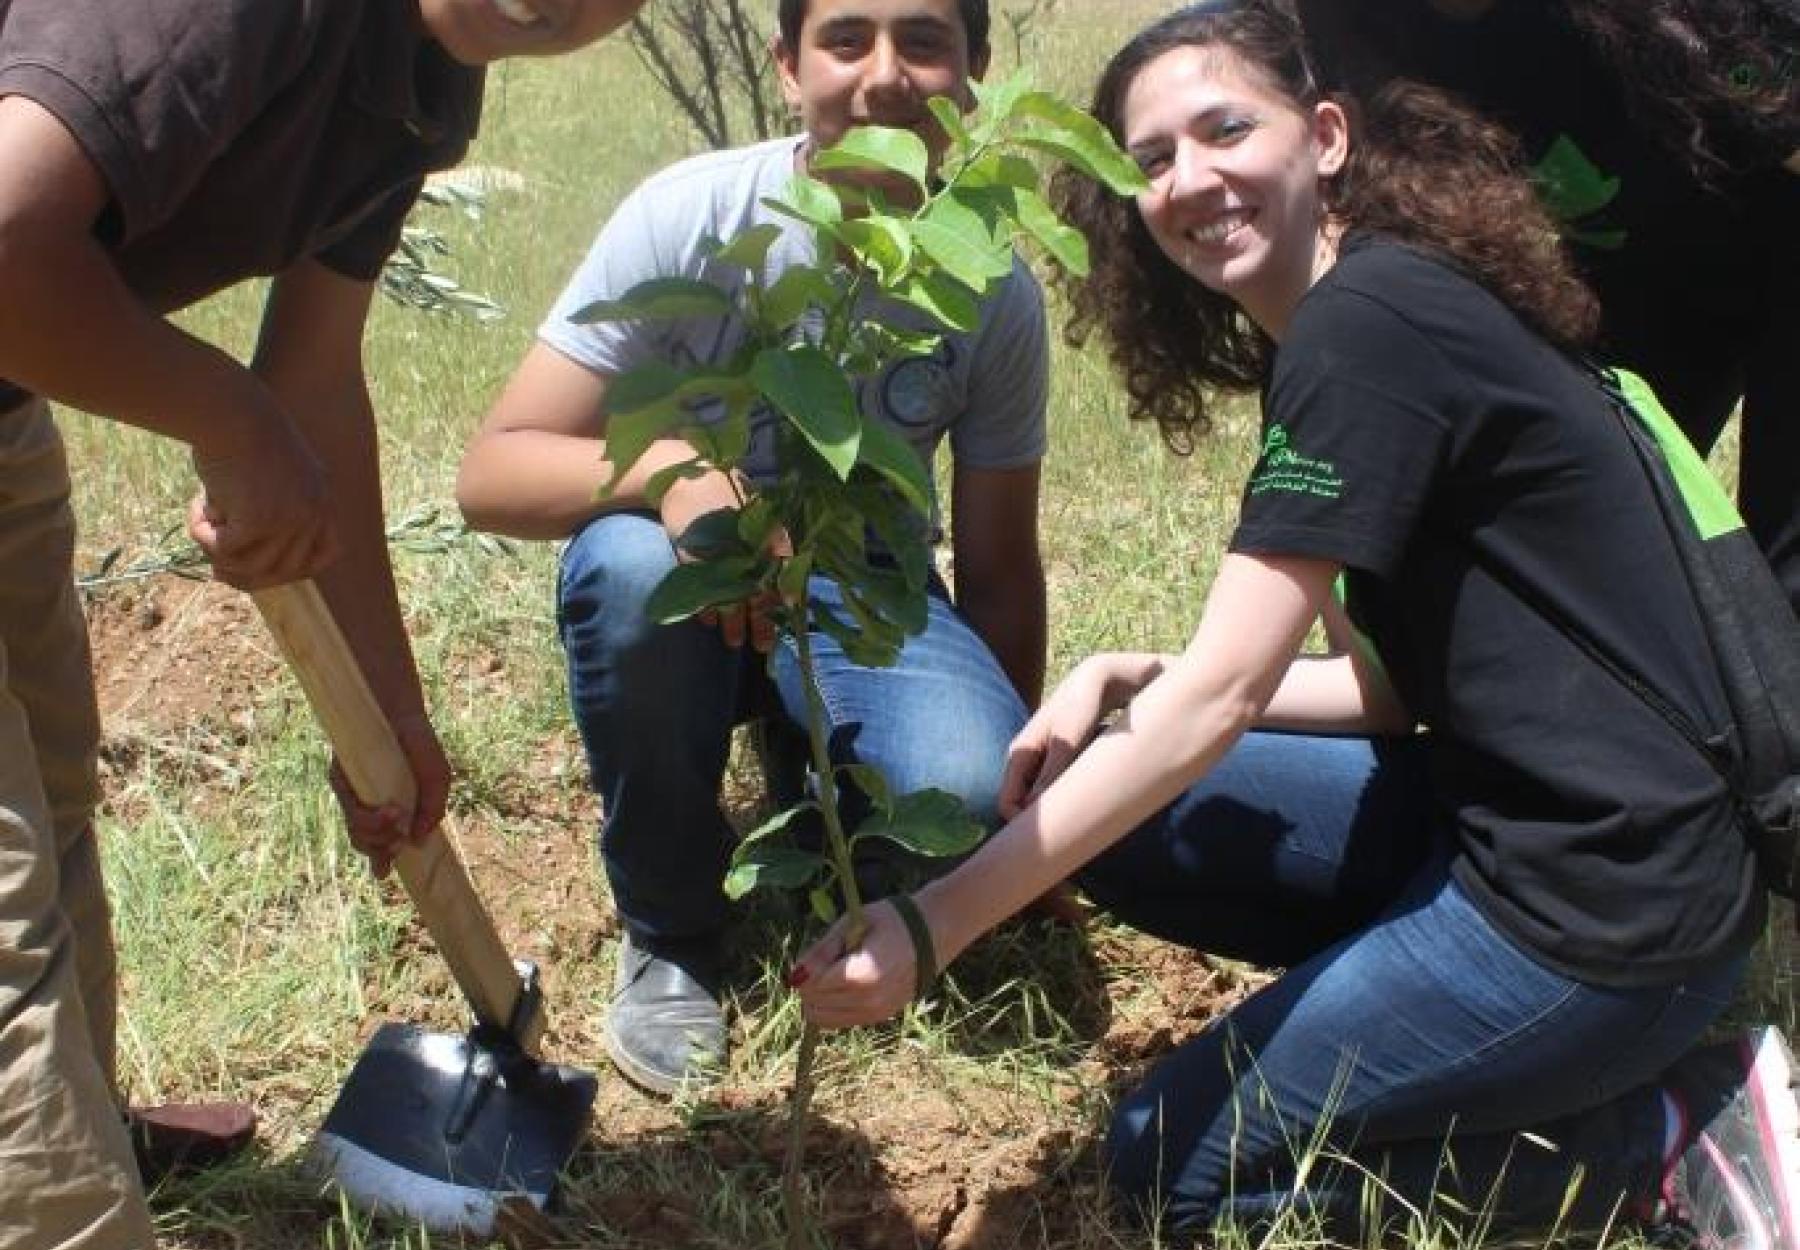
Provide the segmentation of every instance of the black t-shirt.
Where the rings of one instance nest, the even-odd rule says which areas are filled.
[[[0,0],[0,94],[26,95],[53,113],[75,136],[108,183],[113,199],[98,229],[131,289],[154,308],[170,311],[251,276],[274,274],[309,256],[352,278],[372,280],[394,246],[426,171],[453,165],[465,151],[478,121],[483,72],[457,63],[425,33],[411,0]]]
[[[1491,921],[1550,966],[1591,983],[1626,985],[1672,980],[1725,950],[1749,945],[1762,924],[1763,896],[1720,778],[1664,721],[1507,588],[1515,584],[1586,624],[1601,644],[1708,731],[1730,722],[1702,629],[1640,467],[1592,379],[1458,269],[1394,242],[1352,236],[1335,265],[1304,298],[1277,353],[1265,399],[1264,451],[1247,485],[1233,551],[1326,558],[1346,565],[1346,605],[1427,734],[1436,804],[1455,841],[1455,876]]]
[[[1301,9],[1320,76],[1367,99],[1381,83],[1398,76],[1421,81],[1452,93],[1518,135],[1547,205],[1560,220],[1582,271],[1600,297],[1604,311],[1600,354],[1643,374],[1685,427],[1709,441],[1742,392],[1742,353],[1800,278],[1800,178],[1780,167],[1787,153],[1758,149],[1747,137],[1722,131],[1711,136],[1731,166],[1704,181],[1694,175],[1678,145],[1636,117],[1617,71],[1570,22],[1563,5],[1552,0],[1499,0],[1478,19],[1456,19],[1437,12],[1427,0],[1308,0]]]

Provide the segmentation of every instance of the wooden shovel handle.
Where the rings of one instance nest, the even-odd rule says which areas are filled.
[[[310,580],[254,591],[254,601],[302,687],[354,792],[366,805],[412,807],[417,790],[411,767],[327,606]],[[525,985],[447,834],[439,829],[422,846],[404,845],[393,862],[408,895],[481,1023],[506,1028]],[[535,1055],[541,1039],[543,1013],[534,1010],[518,1043]]]

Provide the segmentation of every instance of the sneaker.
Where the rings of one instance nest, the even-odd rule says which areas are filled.
[[[628,937],[621,941],[613,998],[603,1034],[607,1053],[622,1074],[639,1087],[658,1094],[673,1095],[687,1081],[719,1072],[726,1058],[726,1025],[711,966],[715,960],[675,956],[664,958],[641,949]]]
[[[1680,1140],[1687,1142],[1664,1177],[1662,1221],[1684,1231],[1701,1250],[1800,1250],[1800,1104],[1796,1100],[1797,1073],[1794,1058],[1779,1030],[1767,1026],[1751,1029],[1735,1041],[1696,1050],[1671,1069],[1665,1091],[1683,1121]]]
[[[212,1168],[243,1151],[253,1138],[256,1125],[255,1111],[247,1103],[213,1103],[169,1104],[130,1108],[123,1115],[144,1186],[151,1189],[170,1176]]]

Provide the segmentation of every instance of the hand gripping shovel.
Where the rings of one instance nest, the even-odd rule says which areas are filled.
[[[320,1131],[315,1153],[355,1204],[414,1220],[437,1232],[465,1231],[485,1236],[523,1200],[540,1210],[547,1204],[561,1171],[586,1130],[598,1084],[593,1074],[540,1062],[535,1056],[544,1027],[534,966],[511,961],[455,850],[441,832],[421,847],[406,846],[394,861],[402,884],[474,1011],[476,1024],[464,1038],[430,1033],[411,1025],[384,1024],[356,1064]],[[411,806],[415,792],[411,769],[323,600],[309,581],[254,592],[256,604],[301,684],[355,793],[366,803]]]

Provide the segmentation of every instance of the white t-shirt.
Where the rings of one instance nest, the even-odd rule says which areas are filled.
[[[539,329],[540,341],[590,369],[613,377],[658,358],[677,366],[723,363],[740,346],[745,328],[737,316],[639,322],[574,323],[569,316],[596,300],[616,300],[640,282],[654,278],[681,277],[706,280],[738,297],[748,278],[736,265],[710,263],[704,249],[709,239],[729,239],[755,225],[776,224],[784,231],[768,252],[763,279],[770,284],[790,265],[815,263],[812,229],[767,209],[762,200],[783,193],[794,174],[800,138],[790,137],[685,159],[645,181],[620,204]],[[928,468],[945,432],[960,467],[1000,469],[1030,465],[1041,459],[1046,446],[1047,344],[1043,300],[1037,281],[1017,258],[1013,273],[990,290],[975,333],[947,333],[933,356],[899,361],[858,384],[864,414],[887,422],[912,444]],[[753,414],[751,452],[744,469],[753,483],[773,479],[774,415],[765,410]],[[883,319],[923,331],[939,328],[913,309],[892,305]]]

